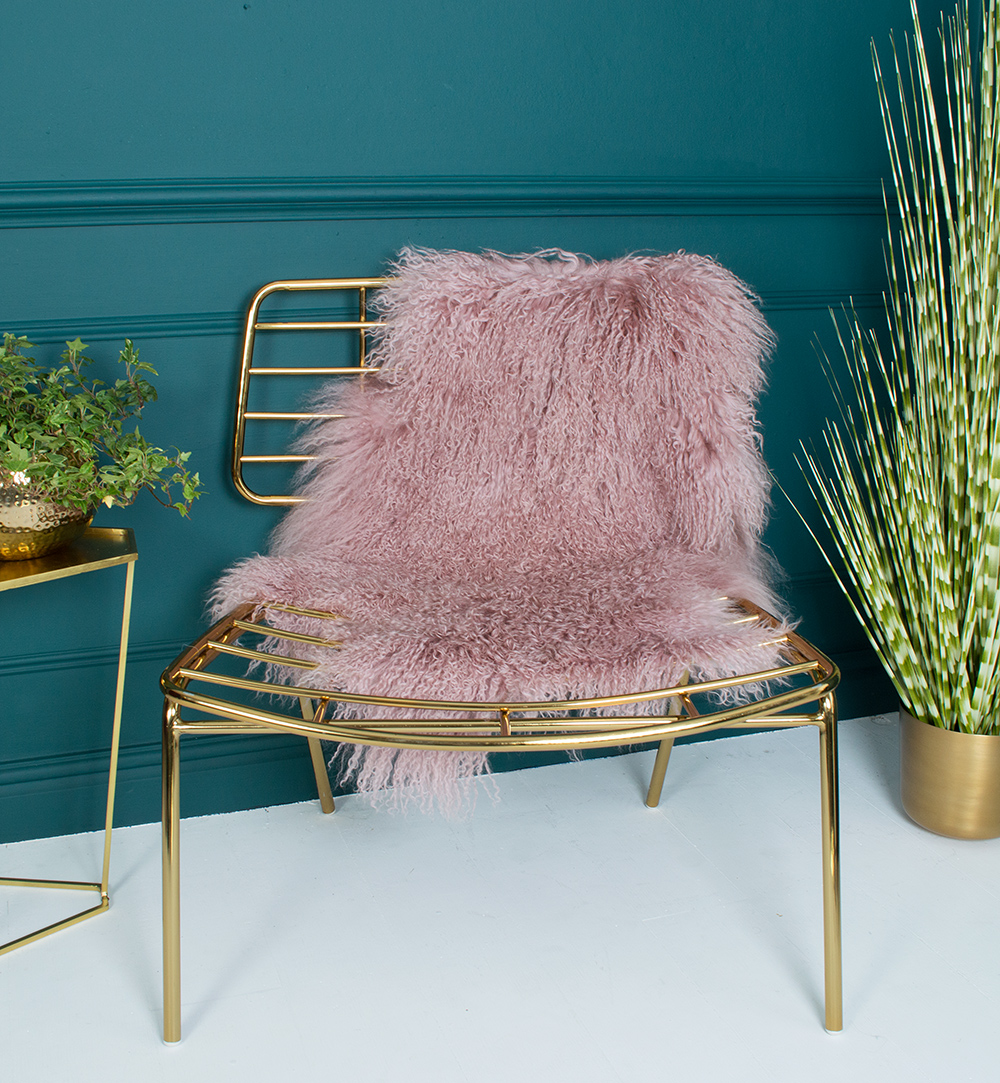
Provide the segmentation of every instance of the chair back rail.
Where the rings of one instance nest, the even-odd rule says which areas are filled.
[[[291,422],[302,423],[340,416],[301,408],[286,410],[251,410],[251,386],[259,377],[271,383],[291,378],[358,377],[379,371],[367,363],[369,333],[382,325],[382,321],[369,319],[367,313],[368,292],[386,285],[386,277],[354,278],[290,280],[270,282],[256,293],[248,309],[244,331],[232,455],[232,477],[237,490],[246,499],[256,504],[288,506],[301,502],[301,497],[289,492],[272,493],[260,492],[246,477],[245,466],[302,464],[311,460],[309,455],[247,451],[248,429],[253,431],[258,423]],[[254,363],[257,334],[296,333],[327,332],[340,336],[349,335],[356,339],[356,365],[327,364],[263,365]],[[334,293],[339,296],[353,294],[356,318],[346,319],[319,318],[313,313],[281,313],[264,319],[261,310],[268,298],[287,293],[300,294]],[[251,434],[251,449],[258,445]]]

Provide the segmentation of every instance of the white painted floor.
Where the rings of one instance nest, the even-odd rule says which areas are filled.
[[[898,805],[895,718],[854,720],[841,725],[846,1030],[829,1036],[822,1026],[822,955],[817,737],[812,730],[738,737],[676,748],[659,810],[642,805],[651,752],[495,776],[498,803],[483,788],[473,816],[456,823],[420,813],[394,814],[346,797],[329,818],[310,803],[186,821],[182,828],[184,1041],[171,1047],[160,1042],[159,832],[156,824],[115,830],[111,911],[0,958],[0,1062],[10,1080],[242,1081],[307,1079],[457,1083],[615,1083],[626,1080],[749,1081],[991,1081],[1000,1080],[1000,841],[960,843],[937,837],[908,822]],[[0,847],[0,867],[9,875],[96,878],[101,836],[82,835]],[[5,888],[0,895],[4,941],[86,896]]]

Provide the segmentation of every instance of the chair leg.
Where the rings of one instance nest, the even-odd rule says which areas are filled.
[[[307,738],[322,813],[332,813],[335,809],[335,805],[326,764],[322,750],[321,741],[317,738]],[[311,721],[314,716],[315,711],[312,701],[307,697],[299,697],[301,713],[305,720]]]
[[[822,705],[823,722],[820,731],[820,756],[822,803],[824,939],[825,985],[825,1028],[833,1033],[843,1028],[841,902],[840,875],[838,754],[836,702],[834,695],[830,694],[824,698]]]
[[[653,769],[645,803],[648,807],[653,808],[657,807],[661,796],[662,788],[672,749],[674,738],[665,738],[660,742],[654,763]]]
[[[179,815],[179,734],[173,727],[179,710],[176,706],[165,702],[163,720],[162,787],[163,979],[164,1042],[177,1042],[181,1039],[180,932]]]

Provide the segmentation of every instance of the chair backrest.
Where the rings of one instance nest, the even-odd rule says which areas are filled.
[[[393,277],[278,281],[259,290],[248,311],[233,453],[233,476],[239,492],[257,504],[299,505],[276,534],[281,551],[319,538],[403,550],[448,560],[495,559],[516,539],[519,558],[543,565],[554,551],[604,561],[671,547],[756,567],[759,538],[766,516],[768,477],[760,453],[753,403],[763,381],[761,363],[772,341],[745,285],[711,260],[682,253],[596,262],[561,252],[519,256],[405,250],[393,268]],[[262,472],[285,465],[284,486],[258,484]],[[368,293],[388,284],[375,307],[387,322],[368,318]],[[330,377],[360,379],[361,388],[332,390]],[[289,468],[309,464],[314,451],[317,470],[292,478]],[[304,441],[293,429],[314,418]],[[380,371],[367,396],[364,374]]]
[[[258,491],[266,477],[269,489],[282,488],[291,481],[287,467],[297,467],[313,457],[285,452],[292,429],[302,423],[340,415],[309,410],[300,404],[321,381],[330,378],[361,378],[379,370],[367,364],[369,334],[382,323],[367,317],[368,293],[389,281],[385,277],[314,279],[274,281],[262,287],[255,295],[246,314],[232,453],[232,476],[237,490],[248,500],[259,505],[293,505],[303,498],[286,491]],[[290,302],[310,302],[310,307],[291,307]],[[295,339],[290,362],[287,358],[290,339]],[[254,477],[248,480],[247,466]],[[266,474],[259,467],[269,468]]]

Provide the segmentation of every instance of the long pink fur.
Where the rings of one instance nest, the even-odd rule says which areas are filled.
[[[277,601],[344,614],[336,633],[344,644],[308,676],[311,686],[378,694],[448,699],[532,700],[619,693],[668,686],[684,675],[706,678],[771,667],[777,656],[758,626],[730,624],[731,598],[747,598],[774,609],[760,545],[770,491],[753,410],[772,338],[746,286],[711,259],[685,254],[595,262],[557,250],[524,257],[406,249],[379,301],[388,325],[372,357],[382,374],[346,391],[341,381],[327,396],[347,417],[315,426],[305,442],[317,459],[302,486],[307,501],[289,512],[274,534],[271,556],[255,556],[228,571],[213,593],[217,613],[245,600]],[[342,755],[360,790],[373,792],[389,786],[454,806],[465,778],[487,768],[484,756],[349,746]],[[308,620],[288,624],[315,631]]]

